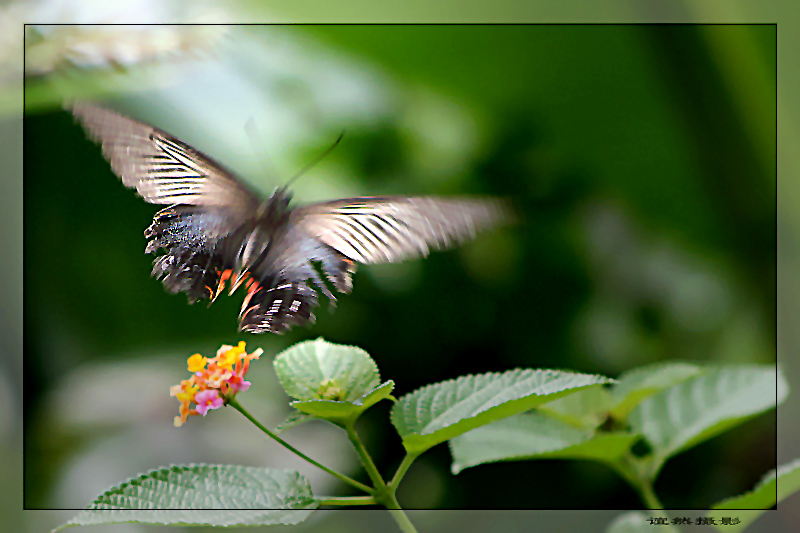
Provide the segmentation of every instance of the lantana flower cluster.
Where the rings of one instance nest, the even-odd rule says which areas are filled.
[[[263,352],[260,348],[250,354],[246,354],[246,343],[242,340],[237,346],[223,345],[217,352],[216,357],[209,359],[197,353],[187,359],[188,371],[194,373],[191,377],[170,388],[170,396],[176,397],[180,402],[179,416],[174,418],[174,426],[179,427],[185,423],[190,415],[206,415],[208,411],[222,407],[226,399],[249,388],[250,382],[244,380],[252,360],[258,359]]]

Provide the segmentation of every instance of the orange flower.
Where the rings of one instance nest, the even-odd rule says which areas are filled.
[[[189,371],[192,372],[202,371],[204,369],[208,359],[200,354],[196,353],[190,357],[187,361]]]
[[[247,391],[251,382],[243,380],[249,369],[250,361],[258,359],[264,350],[258,349],[251,354],[246,354],[246,344],[242,340],[237,346],[223,345],[217,352],[216,357],[209,359],[199,354],[192,355],[187,361],[188,370],[194,374],[189,378],[170,388],[170,395],[177,398],[180,402],[179,415],[173,420],[176,427],[183,425],[191,415],[205,415],[209,410],[221,407],[227,399],[239,392]],[[202,406],[197,403],[197,397],[202,397]]]

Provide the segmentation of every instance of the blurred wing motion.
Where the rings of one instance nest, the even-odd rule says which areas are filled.
[[[191,303],[199,299],[215,297],[234,263],[227,246],[241,239],[258,206],[259,197],[217,162],[167,133],[114,112],[85,102],[78,102],[67,107],[84,127],[91,139],[101,144],[103,154],[124,185],[133,188],[149,203],[170,205],[157,213],[144,235],[149,239],[145,253],[154,253],[163,247],[167,253],[155,258],[152,275],[162,282],[169,293],[186,292]]]
[[[353,261],[366,264],[398,262],[406,259],[428,255],[431,247],[439,249],[452,247],[474,237],[477,232],[507,221],[509,213],[501,201],[492,199],[452,199],[428,197],[362,197],[315,204],[299,208],[293,214],[298,226]]]
[[[240,313],[240,330],[256,333],[268,332],[281,333],[293,326],[314,322],[313,308],[318,306],[318,289],[334,303],[335,297],[314,267],[316,263],[337,292],[350,293],[356,263],[369,264],[395,262],[427,255],[431,248],[448,248],[474,237],[477,232],[510,221],[510,211],[502,200],[417,197],[360,197],[289,208],[289,193],[281,188],[262,204],[257,194],[212,159],[161,130],[90,104],[78,103],[70,108],[94,140],[102,144],[103,154],[126,186],[134,188],[149,203],[170,205],[156,214],[145,234],[149,241],[145,252],[153,253],[162,248],[167,252],[155,258],[153,273],[170,293],[185,292],[191,302],[206,298],[214,300],[229,281],[232,291],[243,284],[247,291]]]
[[[258,203],[258,197],[218,163],[181,141],[158,129],[138,122],[117,113],[86,103],[78,102],[70,109],[84,126],[92,140],[101,143],[103,154],[126,186],[134,188],[148,203],[161,204],[207,205],[224,206],[239,209],[254,209]]]
[[[503,201],[492,199],[444,199],[428,197],[361,197],[301,206],[291,212],[285,234],[274,244],[262,268],[281,273],[281,279],[289,282],[279,286],[284,295],[279,298],[257,292],[255,297],[268,298],[251,307],[242,306],[242,328],[254,332],[282,330],[286,325],[280,321],[286,306],[300,305],[299,312],[309,320],[315,319],[311,309],[317,305],[316,288],[332,301],[336,300],[311,263],[319,264],[327,279],[338,292],[349,293],[352,289],[352,276],[358,263],[368,264],[396,262],[415,257],[427,256],[431,248],[448,248],[474,237],[478,231],[510,221],[510,211]],[[269,302],[276,307],[270,309]]]

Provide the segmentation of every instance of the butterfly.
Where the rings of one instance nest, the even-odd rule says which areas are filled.
[[[266,199],[211,158],[164,131],[90,103],[80,102],[67,105],[92,140],[101,143],[103,154],[125,186],[133,188],[149,203],[166,205],[143,233],[148,240],[145,253],[165,252],[155,258],[152,273],[170,293],[186,292],[190,304],[202,299],[215,300],[228,284],[231,295],[242,285],[246,292],[239,316],[239,331],[283,333],[293,326],[315,322],[313,309],[318,306],[318,290],[334,305],[336,298],[322,277],[339,293],[350,293],[357,264],[391,263],[428,254],[431,248],[448,248],[474,237],[477,232],[510,221],[510,211],[504,201],[491,198],[451,198],[391,196],[350,198],[291,207],[291,194],[286,187],[278,188]]]

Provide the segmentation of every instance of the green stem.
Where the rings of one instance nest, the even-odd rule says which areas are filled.
[[[637,470],[634,466],[632,461],[629,457],[623,456],[619,460],[609,463],[634,489],[638,490],[640,478]]]
[[[376,500],[371,496],[359,496],[355,497],[329,497],[318,499],[319,505],[336,506],[367,505],[373,505],[377,504]]]
[[[390,514],[404,533],[417,533],[416,529],[407,516],[404,511],[399,505],[393,493],[389,493],[381,502],[388,510]]]
[[[652,483],[646,469],[637,467],[636,460],[629,454],[610,464],[634,489],[638,491],[643,501],[648,509],[657,510],[664,510],[663,504],[660,502],[653,489]]]
[[[271,438],[290,451],[313,465],[323,470],[344,482],[365,492],[373,494],[375,490],[359,482],[329,468],[312,459],[295,448],[286,442],[264,426],[253,417],[234,397],[227,399],[227,404],[233,407],[241,413],[257,427]]]
[[[407,453],[403,459],[389,485],[390,490],[394,494],[400,482],[404,476],[406,472],[415,459],[417,458],[419,454],[413,454]]]
[[[640,493],[648,509],[657,510],[662,510],[664,509],[663,505],[657,497],[650,482],[646,480],[640,480],[638,487]]]
[[[367,472],[374,484],[376,488],[374,495],[376,502],[387,508],[390,514],[404,533],[417,533],[416,529],[411,522],[397,501],[394,492],[394,488],[387,486],[377,469],[373,461],[359,437],[354,428],[354,421],[345,422],[345,429],[349,438],[360,458]],[[415,455],[410,460],[408,455],[401,464],[402,472],[399,467],[398,471],[400,478],[395,475],[395,479],[399,480],[410,465]]]
[[[356,432],[354,428],[354,422],[350,421],[345,424],[345,429],[350,440],[359,455],[364,466],[377,491],[386,490],[386,484],[377,469],[373,461]]]

